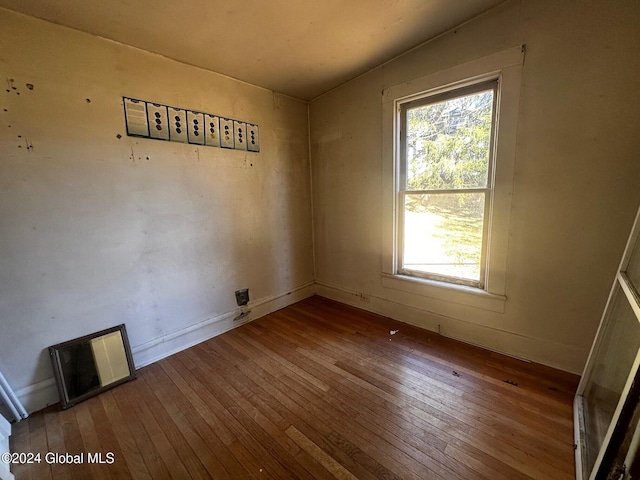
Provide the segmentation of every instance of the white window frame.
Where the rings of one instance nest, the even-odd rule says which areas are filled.
[[[428,279],[455,284],[483,288],[486,268],[488,238],[488,228],[492,208],[493,186],[493,174],[495,161],[494,148],[497,115],[496,108],[498,96],[498,76],[462,87],[458,87],[442,92],[438,89],[437,93],[425,92],[424,96],[406,101],[397,101],[399,112],[398,132],[400,145],[400,154],[398,160],[399,186],[396,197],[396,210],[398,214],[396,231],[398,236],[397,241],[397,250],[398,274]],[[482,187],[470,187],[452,188],[448,190],[410,190],[407,185],[407,174],[408,162],[406,146],[408,132],[407,121],[407,114],[410,109],[425,107],[440,102],[448,101],[465,96],[479,94],[490,90],[493,96],[490,132],[486,185]],[[443,193],[453,194],[472,193],[481,193],[485,194],[483,226],[480,265],[480,276],[478,280],[466,279],[417,270],[410,269],[403,265],[406,226],[405,222],[406,216],[404,207],[407,195],[414,194],[441,194]]]
[[[511,203],[521,80],[524,57],[524,46],[519,46],[385,89],[382,98],[383,126],[383,238],[382,283],[384,287],[442,300],[434,303],[434,312],[448,314],[446,303],[450,302],[503,313],[506,299],[506,273]],[[487,81],[498,79],[494,152],[495,164],[493,173],[492,210],[488,218],[486,271],[483,288],[480,288],[402,274],[399,269],[399,216],[398,197],[400,189],[401,172],[400,115],[401,105],[416,99]],[[438,304],[442,311],[438,312]]]

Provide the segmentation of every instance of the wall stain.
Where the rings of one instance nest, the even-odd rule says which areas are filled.
[[[17,95],[20,95],[20,92],[15,85],[15,80],[12,78],[7,78],[7,87],[6,92],[9,93],[13,92]]]

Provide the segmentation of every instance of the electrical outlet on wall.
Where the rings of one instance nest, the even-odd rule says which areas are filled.
[[[235,290],[235,295],[238,307],[239,306],[244,306],[248,304],[249,300],[249,289],[241,289],[236,291]]]
[[[234,141],[233,120],[221,117],[220,118],[220,146],[224,148],[234,148]]]
[[[173,141],[186,143],[188,142],[187,129],[187,125],[186,110],[172,107],[168,107],[168,113],[170,128],[170,140]]]
[[[204,116],[201,112],[187,111],[188,139],[189,143],[203,145],[205,144],[205,136],[206,128],[204,122]]]
[[[247,150],[246,123],[234,120],[233,124],[234,134],[235,149],[240,150]]]

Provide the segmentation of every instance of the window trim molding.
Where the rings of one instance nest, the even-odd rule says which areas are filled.
[[[506,299],[506,273],[510,219],[522,69],[524,61],[524,45],[515,47],[406,82],[386,88],[382,95],[382,135],[383,183],[382,187],[383,219],[382,283],[384,287],[402,290],[419,295],[490,310],[503,312]],[[496,164],[494,174],[493,210],[488,228],[487,270],[484,288],[475,288],[404,275],[399,272],[398,257],[398,216],[396,196],[400,185],[399,162],[400,149],[398,132],[399,122],[399,106],[413,100],[478,83],[495,78],[499,80],[496,129],[498,134],[495,150]]]

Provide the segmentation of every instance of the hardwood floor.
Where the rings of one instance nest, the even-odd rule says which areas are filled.
[[[13,427],[12,452],[41,452],[41,464],[12,466],[17,480],[68,479],[404,479],[569,480],[574,478],[572,400],[579,377],[473,347],[391,320],[315,296],[139,370],[137,379],[62,412],[56,405],[37,413]],[[46,462],[43,456],[48,452],[84,454],[81,465]],[[105,464],[88,463],[88,453],[101,453]]]

